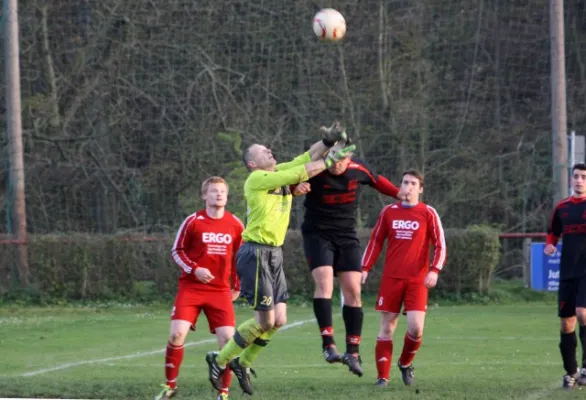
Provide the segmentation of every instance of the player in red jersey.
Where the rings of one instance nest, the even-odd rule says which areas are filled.
[[[581,386],[586,385],[586,216],[586,164],[580,162],[572,167],[571,183],[573,191],[573,195],[559,202],[553,211],[544,250],[545,254],[551,255],[556,252],[556,245],[561,236],[563,240],[559,269],[558,312],[561,322],[560,342],[559,346],[565,371],[562,387],[567,390],[573,389],[577,384]],[[582,348],[582,370],[579,369],[576,357],[577,342],[576,331],[576,322],[579,326],[579,338]]]
[[[205,203],[205,208],[189,216],[182,224],[177,234],[172,250],[173,261],[182,269],[177,294],[171,317],[171,331],[165,357],[165,371],[166,381],[161,392],[154,400],[167,400],[177,392],[176,381],[182,361],[186,336],[190,329],[195,330],[196,322],[201,311],[206,315],[211,333],[216,335],[220,349],[233,337],[235,329],[235,315],[232,303],[239,295],[239,282],[235,267],[235,257],[241,243],[241,237],[244,227],[240,220],[225,209],[228,193],[228,186],[224,179],[217,177],[211,177],[202,183],[201,196]],[[225,373],[222,378],[222,387],[218,395],[218,400],[227,400],[232,373]]]
[[[408,325],[403,348],[398,364],[404,384],[411,385],[415,382],[412,362],[421,344],[427,303],[428,289],[435,287],[440,272],[446,262],[446,248],[443,229],[440,219],[435,209],[419,200],[419,196],[423,192],[424,180],[423,176],[419,171],[411,170],[403,174],[401,188],[406,194],[406,200],[386,206],[381,212],[363,256],[363,265],[362,282],[365,282],[383,247],[384,241],[388,240],[385,262],[375,309],[381,312],[380,325],[375,352],[376,365],[378,373],[377,386],[388,386],[393,345],[392,337],[397,325],[402,305],[407,317]],[[429,263],[430,245],[434,247],[433,261]]]

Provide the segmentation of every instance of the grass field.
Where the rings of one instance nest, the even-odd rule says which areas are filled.
[[[402,346],[405,322],[403,317],[396,335],[390,386],[384,390],[373,386],[376,376],[373,351],[378,327],[378,315],[367,304],[362,346],[365,375],[361,378],[351,375],[343,365],[327,365],[321,357],[320,340],[310,307],[290,307],[289,328],[278,334],[256,363],[257,379],[252,378],[257,399],[466,399],[537,399],[582,398],[586,391],[567,393],[560,391],[562,371],[558,347],[558,323],[554,304],[530,303],[519,305],[453,306],[430,308],[423,345],[414,363],[416,370],[416,387],[404,388],[395,364]],[[163,352],[168,332],[168,309],[139,307],[53,308],[13,308],[4,306],[0,311],[0,397],[87,398],[114,399],[148,399],[153,397],[163,379]],[[207,378],[205,352],[215,348],[215,338],[208,334],[206,322],[202,319],[198,332],[190,333],[179,380],[180,393],[176,399],[215,399]],[[343,323],[338,312],[335,321],[339,343],[343,342]],[[250,316],[249,308],[238,308],[239,322]],[[234,379],[232,398],[245,398]]]

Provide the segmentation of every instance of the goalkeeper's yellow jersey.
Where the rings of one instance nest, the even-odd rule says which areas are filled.
[[[244,193],[247,205],[246,227],[241,237],[248,242],[253,242],[273,246],[282,246],[289,224],[292,201],[292,195],[289,186],[309,179],[304,165],[312,161],[308,151],[289,162],[278,164],[275,171],[256,170],[252,172],[246,180],[244,186]]]

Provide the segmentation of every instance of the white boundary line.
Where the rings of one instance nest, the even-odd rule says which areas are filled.
[[[162,353],[166,352],[166,348],[163,349],[150,351],[131,354],[123,356],[110,357],[101,359],[87,360],[71,363],[67,363],[48,368],[44,368],[15,375],[19,377],[27,377],[34,376],[81,366],[95,364],[106,363],[114,361],[140,358]],[[308,319],[306,320],[296,321],[281,328],[280,331],[284,331],[290,329],[315,321],[315,319]],[[184,347],[190,347],[210,343],[215,343],[217,339],[208,339],[195,342],[190,342],[185,344]]]

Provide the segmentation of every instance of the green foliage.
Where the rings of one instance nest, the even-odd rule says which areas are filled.
[[[120,300],[149,301],[174,296],[179,271],[170,258],[171,238],[162,237],[155,241],[133,240],[124,237],[111,235],[79,235],[74,238],[55,235],[31,236],[28,248],[32,286],[25,291],[12,286],[0,284],[0,293],[4,294],[5,301],[22,300],[33,303],[59,303],[71,301],[98,301]],[[497,232],[487,226],[472,226],[466,229],[446,229],[448,262],[440,276],[438,287],[433,294],[449,300],[456,300],[466,297],[473,302],[492,301],[490,297],[480,300],[473,296],[488,296],[493,271],[499,262],[500,248]],[[292,230],[288,233],[284,246],[285,269],[291,294],[299,298],[309,298],[313,290],[313,283],[303,253],[301,232]],[[363,290],[367,296],[377,294],[384,261],[384,251],[379,258]],[[0,248],[0,271],[10,271],[14,264],[13,246],[3,244]],[[358,235],[364,247],[370,237],[370,229],[360,229]],[[505,293],[501,293],[501,298],[506,298]]]
[[[148,0],[71,2],[57,0],[19,9],[23,26],[40,28],[21,30],[21,74],[30,84],[22,84],[22,122],[25,139],[27,216],[35,233],[73,232],[166,231],[200,204],[197,184],[211,174],[238,179],[242,143],[266,143],[281,160],[289,159],[315,141],[316,127],[339,117],[358,144],[358,153],[374,170],[394,180],[405,167],[417,166],[426,172],[426,202],[436,205],[446,226],[461,227],[476,223],[502,223],[509,230],[522,226],[528,231],[541,231],[548,220],[542,209],[551,203],[550,96],[541,86],[550,77],[549,41],[541,39],[548,10],[542,1],[519,1],[509,8],[497,1],[441,0],[378,2],[382,7],[356,7],[352,1],[335,2],[353,23],[352,34],[338,46],[325,46],[317,40],[306,40],[308,22],[316,11],[303,2],[277,1],[270,4],[280,10],[279,29],[288,35],[273,35],[275,19],[267,20],[264,10],[244,1],[234,12],[234,1],[165,2],[165,8],[149,13],[154,3]],[[566,3],[568,30],[567,53],[568,107],[574,127],[586,124],[586,76],[581,68],[586,62],[583,2]],[[365,193],[360,202],[360,223],[370,228],[381,207],[381,198]],[[0,144],[4,142],[4,113],[0,113]],[[79,2],[74,20],[66,11]],[[218,27],[229,26],[226,35],[217,35]],[[6,104],[6,92],[0,89],[0,104]]]
[[[226,142],[231,143],[233,144],[233,148],[236,154],[242,155],[242,135],[238,132],[220,132],[218,133],[217,134],[218,138]]]
[[[438,291],[454,293],[458,296],[467,292],[488,293],[493,273],[500,259],[500,243],[497,230],[487,226],[474,225],[464,229],[446,229],[446,237],[448,252],[448,263],[441,275],[441,279],[438,285]]]
[[[234,151],[238,156],[237,160],[230,161],[225,163],[225,169],[228,171],[224,177],[230,186],[229,209],[230,211],[243,221],[246,216],[246,200],[244,197],[244,183],[248,175],[248,171],[240,159],[242,156],[242,135],[238,132],[221,132],[216,136],[221,140],[232,145]]]
[[[55,303],[80,300],[103,300],[122,299],[147,300],[158,297],[171,295],[176,287],[177,268],[172,263],[169,253],[172,244],[170,240],[150,242],[140,241],[129,241],[122,237],[95,235],[79,235],[74,238],[54,235],[30,236],[28,247],[32,286],[24,291],[4,287],[5,297],[21,297],[35,303]],[[12,246],[2,245],[0,249],[0,259],[5,260],[2,270],[7,271],[10,265]]]
[[[225,177],[230,187],[228,209],[243,221],[245,220],[246,212],[247,210],[246,201],[244,197],[244,183],[249,174],[248,170],[240,162],[239,165],[233,168]]]
[[[229,191],[228,210],[244,221],[246,213],[246,204],[243,193],[244,182],[248,176],[248,171],[242,164],[240,157],[242,153],[242,135],[238,132],[220,132],[216,135],[219,142],[229,144],[230,147],[238,157],[229,159],[216,168],[214,173],[223,177],[227,182],[229,186]],[[193,184],[183,190],[179,196],[179,203],[184,215],[188,215],[196,209],[203,207],[203,203],[200,197],[200,188],[199,184]],[[206,176],[202,176],[202,180],[213,174],[211,173]]]

